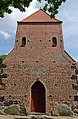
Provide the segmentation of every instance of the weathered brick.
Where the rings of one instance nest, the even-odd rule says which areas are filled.
[[[17,26],[17,30],[14,48],[13,49],[8,55],[4,61],[5,64],[7,64],[7,68],[5,70],[8,76],[5,82],[5,90],[2,91],[2,94],[0,90],[0,95],[3,95],[7,101],[8,100],[12,99],[13,101],[14,99],[18,99],[23,103],[24,103],[26,107],[28,112],[30,112],[31,104],[31,90],[34,83],[38,80],[44,85],[45,89],[45,98],[46,112],[51,112],[56,101],[67,101],[72,102],[74,101],[73,97],[75,93],[76,95],[76,90],[73,94],[72,83],[73,83],[71,79],[70,78],[72,74],[71,64],[74,62],[75,62],[64,50],[63,38],[62,29],[62,23],[51,23],[23,23],[19,22]],[[57,45],[56,47],[52,47],[52,38],[55,37],[57,38]],[[26,37],[26,43],[25,47],[20,47],[22,44],[22,37]]]

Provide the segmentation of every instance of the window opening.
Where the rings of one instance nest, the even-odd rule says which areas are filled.
[[[74,96],[74,101],[78,101],[78,96]]]
[[[26,37],[23,37],[22,39],[22,43],[21,47],[25,47],[26,43]]]
[[[0,96],[0,102],[3,102],[4,100],[4,96]]]
[[[58,38],[54,37],[52,39],[52,47],[56,47],[57,45],[57,39]]]

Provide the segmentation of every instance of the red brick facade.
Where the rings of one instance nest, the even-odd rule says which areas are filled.
[[[11,100],[18,99],[26,106],[27,112],[51,112],[54,106],[55,102],[60,101],[73,102],[74,100],[74,96],[76,93],[76,91],[73,91],[72,85],[76,82],[70,79],[73,73],[74,75],[74,71],[71,67],[72,63],[76,63],[75,62],[64,50],[64,46],[62,30],[62,22],[56,19],[51,20],[53,19],[48,20],[48,15],[41,10],[39,10],[39,11],[35,13],[26,19],[20,22],[18,22],[17,29],[15,44],[13,49],[8,55],[4,61],[4,63],[8,65],[7,66],[4,71],[7,75],[7,78],[3,81],[5,84],[5,88],[4,90],[0,90],[0,95],[3,95],[6,100]],[[38,20],[39,14],[42,16],[46,15],[45,20],[41,17],[42,21]],[[25,44],[22,43],[23,37],[27,39]],[[34,15],[36,15],[37,22],[36,19],[34,22]],[[53,38],[55,38],[55,41],[53,41]],[[40,107],[40,105],[44,106]],[[41,107],[42,110],[40,110]],[[43,91],[40,90],[42,89]],[[43,103],[40,102],[42,101]]]

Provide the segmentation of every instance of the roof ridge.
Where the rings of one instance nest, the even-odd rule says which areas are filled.
[[[38,10],[29,16],[18,22],[57,22],[61,23],[63,22],[55,18],[50,18],[50,15],[46,12],[41,9]]]

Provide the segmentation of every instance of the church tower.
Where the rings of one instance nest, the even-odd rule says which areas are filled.
[[[70,57],[66,51],[64,51],[64,44],[62,30],[62,21],[58,20],[54,18],[51,19],[49,15],[43,11],[42,10],[38,10],[37,12],[26,18],[21,21],[17,22],[17,29],[15,43],[13,50],[10,52],[4,61],[5,64],[7,64],[6,73],[8,74],[8,78],[6,80],[6,89],[4,92],[4,96],[6,100],[8,100],[19,99],[26,107],[26,111],[27,109],[28,113],[33,112],[41,112],[46,113],[46,112],[50,113],[53,109],[55,103],[60,101],[64,101],[72,103],[74,100],[74,96],[76,92],[73,93],[73,91],[72,84],[76,82],[71,80],[71,75],[73,74],[73,70],[71,68],[72,63],[76,62]]]

